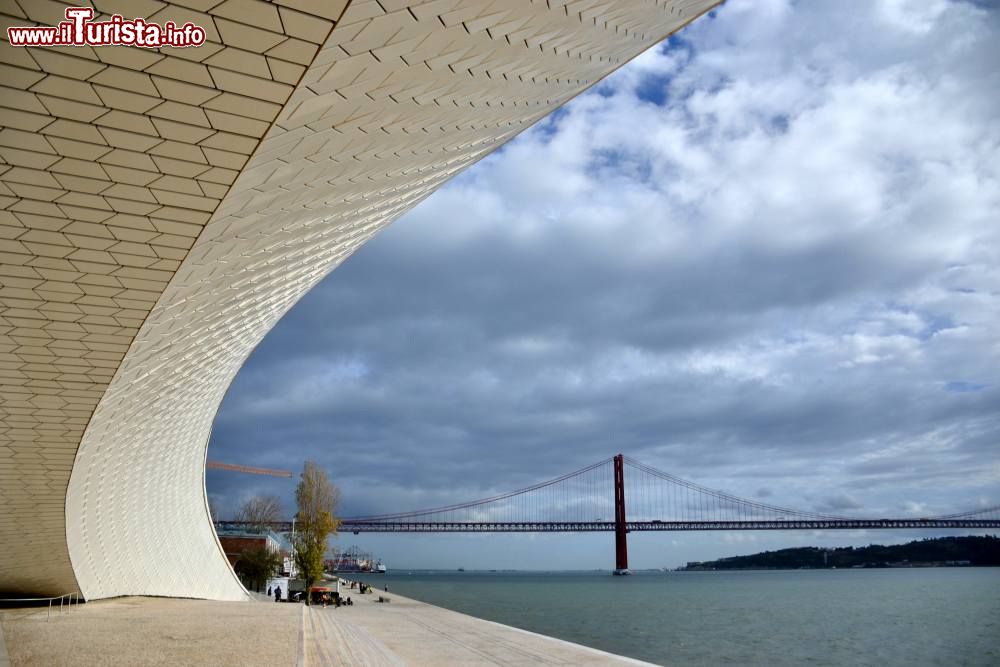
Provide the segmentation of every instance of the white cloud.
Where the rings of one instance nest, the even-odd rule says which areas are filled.
[[[1000,474],[990,465],[1000,433],[1000,98],[1000,29],[995,13],[961,1],[812,2],[731,0],[662,49],[652,51],[440,191],[348,261],[284,320],[238,378],[220,416],[215,446],[291,431],[302,456],[326,456],[332,439],[349,475],[344,481],[359,504],[390,502],[371,490],[370,451],[382,451],[377,478],[395,485],[391,500],[419,505],[464,498],[444,480],[461,478],[463,494],[477,487],[503,491],[625,449],[637,459],[749,497],[765,485],[769,502],[806,507],[825,502],[891,513],[916,497],[928,513],[958,511],[984,496],[1000,503]],[[423,454],[415,464],[402,464],[414,450]]]
[[[878,4],[878,15],[886,25],[899,30],[920,35],[926,35],[933,29],[937,21],[948,9],[948,0],[882,0]]]

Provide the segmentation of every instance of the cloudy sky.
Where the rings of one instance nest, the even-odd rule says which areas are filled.
[[[1000,49],[1000,19],[993,3],[956,0],[730,0],[726,5],[644,55],[456,179],[365,246],[301,301],[259,346],[235,380],[216,420],[208,458],[298,471],[306,458],[321,462],[344,492],[343,514],[406,510],[479,498],[556,476],[620,452],[701,484],[782,505],[839,514],[929,516],[1000,503]],[[576,536],[342,536],[340,545],[357,544],[380,553],[392,567],[612,567],[612,535]],[[630,540],[633,567],[657,566],[798,544],[863,544],[913,538],[913,534],[642,534]],[[292,511],[293,481],[209,471],[208,491],[225,513],[255,493],[279,493]]]

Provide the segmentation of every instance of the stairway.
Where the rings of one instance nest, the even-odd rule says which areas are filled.
[[[303,609],[303,640],[304,656],[303,667],[326,667],[330,666],[359,667],[398,667],[406,665],[401,659],[382,643],[353,624],[337,615],[349,613],[344,610],[339,611],[333,607],[308,607]]]

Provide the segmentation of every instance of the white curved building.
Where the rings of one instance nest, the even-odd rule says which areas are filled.
[[[0,592],[55,595],[79,590],[88,599],[132,594],[237,599],[246,595],[222,553],[206,509],[204,466],[210,427],[224,393],[248,354],[296,300],[374,234],[453,176],[650,46],[718,4],[717,0],[157,0],[95,0],[100,20],[115,12],[161,24],[193,22],[207,31],[204,46],[150,50],[133,47],[0,47],[0,396]],[[64,6],[44,0],[2,4],[4,26],[56,25]]]

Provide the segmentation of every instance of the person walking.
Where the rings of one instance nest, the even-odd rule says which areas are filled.
[[[280,586],[281,585],[277,586],[276,586],[274,590],[275,602],[280,602],[281,600],[281,596],[282,592]]]
[[[272,593],[272,588],[270,585],[267,590],[267,596],[270,597],[271,597]]]

